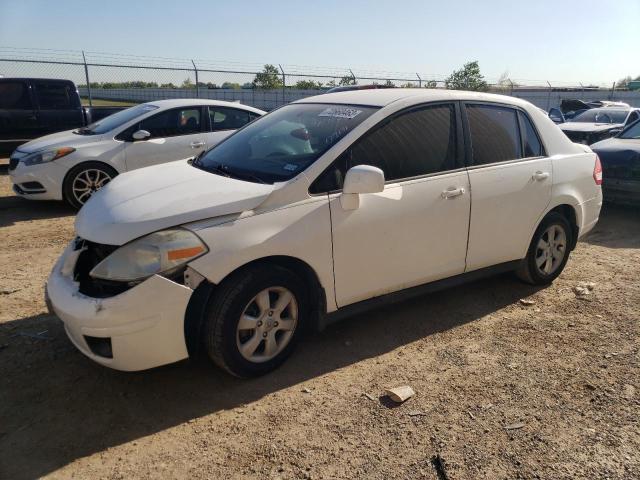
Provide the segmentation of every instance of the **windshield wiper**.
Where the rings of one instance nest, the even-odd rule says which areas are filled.
[[[230,171],[228,166],[223,164],[219,164],[213,167],[215,173],[224,176],[228,178],[233,178],[241,180],[251,180],[263,184],[268,183],[253,174],[247,173],[241,173],[233,171]]]

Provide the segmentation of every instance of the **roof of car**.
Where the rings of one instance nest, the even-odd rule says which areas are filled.
[[[485,93],[442,89],[398,88],[384,89],[358,90],[329,93],[299,100],[293,103],[321,103],[344,104],[383,107],[399,100],[410,98],[417,103],[452,100],[472,100],[505,103],[516,105],[525,105],[530,103],[515,97]]]
[[[146,103],[163,108],[179,107],[183,106],[208,105],[215,105],[243,109],[258,113],[265,113],[262,110],[236,102],[231,102],[216,100],[192,98],[194,99],[177,99],[157,100]]]

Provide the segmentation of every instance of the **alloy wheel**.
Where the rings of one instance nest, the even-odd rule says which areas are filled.
[[[112,177],[105,171],[98,169],[86,169],[79,172],[74,179],[72,185],[73,194],[77,202],[82,205],[91,197],[91,195],[111,181]]]
[[[559,268],[563,261],[567,251],[566,233],[562,227],[554,224],[548,227],[539,239],[536,249],[535,259],[535,263],[540,273],[547,276],[552,274]]]
[[[269,287],[259,292],[246,306],[239,320],[237,328],[236,339],[238,350],[243,357],[250,362],[259,363],[271,360],[284,350],[290,341],[298,322],[298,305],[295,297],[292,292],[283,287]]]

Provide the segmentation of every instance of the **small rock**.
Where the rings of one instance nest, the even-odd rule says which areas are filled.
[[[605,359],[609,359],[613,356],[610,354],[605,354],[604,357]]]
[[[310,389],[306,387],[301,390],[304,393],[308,394],[312,393]]]
[[[525,306],[530,306],[535,304],[536,303],[534,300],[524,299],[520,299],[520,303]]]
[[[385,391],[386,395],[390,397],[394,402],[398,403],[402,403],[410,398],[415,395],[414,390],[409,386],[399,386]]]
[[[524,423],[520,422],[512,424],[510,424],[505,426],[504,428],[507,430],[514,430],[523,428],[525,425]]]
[[[587,288],[582,286],[574,286],[573,290],[575,294],[578,298],[590,295],[591,291]]]
[[[576,324],[572,322],[567,325],[570,327],[575,327]]]
[[[372,401],[376,401],[376,398],[372,395],[368,393],[364,392],[366,393],[363,393],[363,397],[364,396],[370,400]]]
[[[427,414],[419,410],[414,410],[412,411],[407,412],[407,415],[411,417],[422,416]]]

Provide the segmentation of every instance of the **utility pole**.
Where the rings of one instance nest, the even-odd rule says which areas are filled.
[[[83,60],[85,73],[86,82],[88,93],[89,102],[89,106],[92,107],[92,94],[90,84],[88,69],[88,66],[86,60],[85,53],[86,52],[82,51]]]

